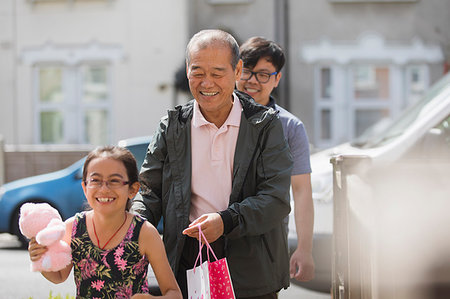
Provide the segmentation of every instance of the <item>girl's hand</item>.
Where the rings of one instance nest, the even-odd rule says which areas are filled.
[[[48,250],[46,246],[41,245],[37,243],[36,239],[33,237],[30,241],[28,247],[28,248],[30,259],[33,262],[38,261],[47,250]]]

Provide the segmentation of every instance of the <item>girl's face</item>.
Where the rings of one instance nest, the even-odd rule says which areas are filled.
[[[139,183],[135,182],[131,187],[128,183],[128,177],[126,169],[122,162],[108,157],[100,157],[92,160],[89,164],[87,170],[86,182],[82,182],[83,189],[88,202],[91,207],[94,211],[109,212],[115,212],[120,210],[124,211],[129,198],[133,198],[139,190]]]

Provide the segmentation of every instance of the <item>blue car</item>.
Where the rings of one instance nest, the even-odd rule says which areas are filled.
[[[64,169],[50,173],[17,180],[3,185],[0,189],[0,233],[9,233],[17,236],[24,246],[27,244],[27,240],[20,232],[18,226],[18,222],[20,206],[27,202],[47,202],[58,210],[64,220],[83,210],[87,207],[87,202],[84,195],[81,184],[82,176],[82,169],[85,159],[85,157]],[[151,139],[150,136],[127,139],[120,141],[119,145],[128,148],[136,158],[138,167],[142,165],[148,145]],[[162,227],[162,221],[157,227],[161,233]]]

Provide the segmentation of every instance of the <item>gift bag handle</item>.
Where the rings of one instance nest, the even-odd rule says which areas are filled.
[[[206,238],[201,229],[201,225],[197,225],[197,227],[199,231],[199,239],[198,237],[199,243],[199,253],[196,259],[194,266],[194,272],[197,265],[197,261],[200,260],[200,266],[202,263],[202,250],[203,244],[201,241],[202,237],[203,238],[207,247],[207,251],[208,263],[209,261],[209,252],[210,250],[213,256],[214,256],[215,260],[218,260],[214,252]]]

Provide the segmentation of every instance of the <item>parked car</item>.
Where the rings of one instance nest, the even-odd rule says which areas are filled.
[[[7,183],[0,187],[0,233],[9,233],[17,236],[24,246],[28,242],[21,234],[18,227],[18,222],[20,206],[26,202],[47,202],[58,210],[63,219],[67,219],[76,213],[85,209],[87,204],[81,185],[82,173],[82,169],[85,159],[85,157],[66,168],[58,171],[41,175],[26,178]],[[126,147],[132,152],[136,159],[138,167],[142,164],[151,136],[133,138],[120,141],[119,145]],[[162,225],[159,225],[157,229],[162,230]]]
[[[327,293],[331,291],[331,285],[333,215],[333,170],[330,160],[333,156],[342,155],[351,155],[366,156],[370,158],[371,165],[380,167],[392,164],[396,162],[411,159],[415,161],[445,161],[450,164],[450,74],[447,74],[427,91],[419,101],[405,111],[395,120],[382,120],[369,129],[362,135],[354,141],[336,146],[311,155],[312,172],[311,176],[315,214],[313,249],[313,254],[316,266],[315,279],[310,282],[298,282],[292,279],[292,282],[306,288]],[[294,218],[291,212],[289,236],[290,251],[294,251],[296,247]]]

